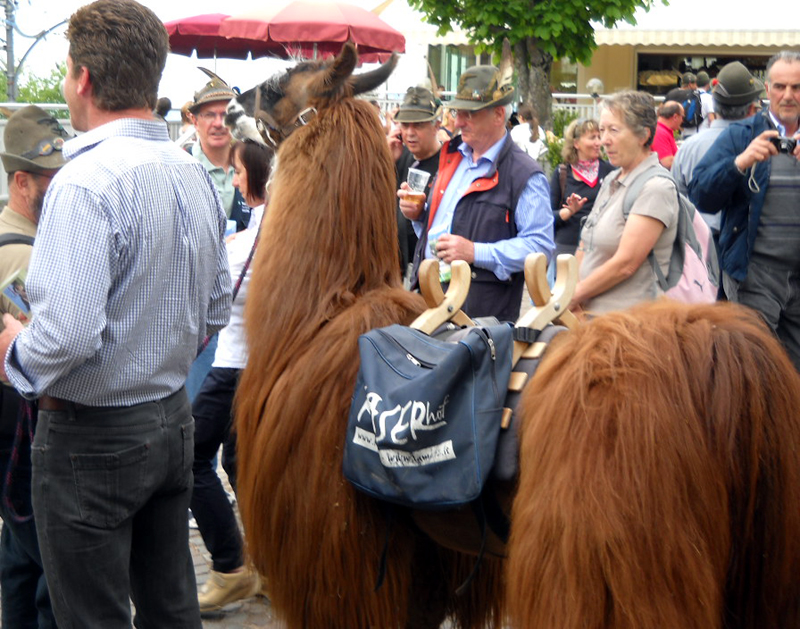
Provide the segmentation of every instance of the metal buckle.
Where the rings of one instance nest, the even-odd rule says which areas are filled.
[[[312,107],[308,107],[302,111],[298,114],[296,122],[296,126],[304,126],[308,124],[313,118],[317,114],[317,110]]]

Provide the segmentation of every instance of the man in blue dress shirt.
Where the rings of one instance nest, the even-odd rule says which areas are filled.
[[[524,282],[523,272],[525,256],[540,251],[550,258],[554,249],[552,212],[549,205],[549,187],[546,177],[538,163],[516,146],[505,127],[510,116],[514,90],[512,86],[502,84],[500,71],[493,66],[476,66],[465,71],[460,78],[457,96],[447,104],[456,113],[456,127],[461,133],[442,148],[438,173],[426,203],[421,205],[405,199],[407,184],[403,184],[399,193],[401,211],[412,223],[419,239],[415,252],[413,276],[416,281],[420,262],[426,258],[439,258],[440,269],[456,260],[465,260],[472,266],[471,288],[463,309],[471,317],[494,316],[501,320],[515,321],[519,315]],[[443,283],[449,281],[445,271],[439,275]]]
[[[39,398],[39,416],[32,450],[34,511],[43,562],[59,627],[130,628],[130,599],[136,607],[136,627],[201,627],[186,516],[192,490],[193,418],[183,384],[199,344],[207,334],[223,327],[229,319],[231,285],[223,239],[226,218],[207,172],[196,160],[170,142],[165,125],[151,115],[169,47],[165,27],[152,11],[131,0],[99,0],[78,10],[70,19],[67,37],[70,43],[64,91],[74,129],[86,132],[62,146],[68,162],[53,179],[47,193],[26,284],[34,316],[26,329],[8,314],[0,341],[7,378],[25,398]]]

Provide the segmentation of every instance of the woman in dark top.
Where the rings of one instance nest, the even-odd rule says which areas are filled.
[[[613,168],[610,164],[600,158],[601,140],[597,121],[590,119],[580,119],[572,122],[566,129],[562,154],[564,161],[554,172],[550,183],[551,199],[551,207],[554,213],[554,220],[556,255],[565,253],[574,254],[580,238],[581,220],[589,214],[604,178]]]

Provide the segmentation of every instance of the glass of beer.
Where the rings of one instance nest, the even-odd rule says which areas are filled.
[[[407,193],[406,199],[421,206],[426,202],[426,187],[431,173],[415,168],[408,168],[407,183],[410,189]]]

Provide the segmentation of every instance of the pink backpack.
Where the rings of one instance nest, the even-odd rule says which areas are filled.
[[[690,200],[679,192],[670,174],[659,165],[642,172],[633,182],[625,194],[623,205],[623,215],[626,220],[638,195],[647,181],[654,177],[663,177],[670,180],[675,187],[679,205],[678,224],[667,276],[665,277],[651,250],[648,257],[659,286],[669,298],[685,303],[713,303],[717,297],[720,281],[719,265],[711,231]]]

